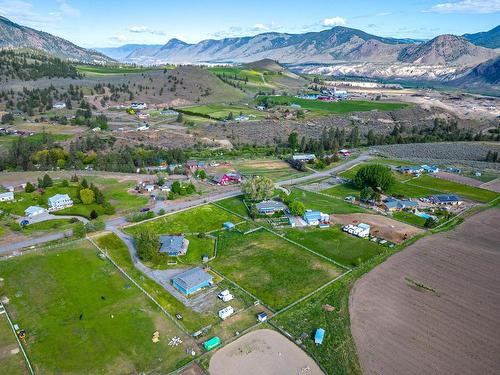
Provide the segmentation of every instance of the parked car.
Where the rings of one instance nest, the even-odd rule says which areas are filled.
[[[146,208],[143,208],[139,211],[142,212],[146,212],[150,211],[150,208],[144,207]]]

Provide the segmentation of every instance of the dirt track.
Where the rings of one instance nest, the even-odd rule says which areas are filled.
[[[500,255],[500,209],[492,209],[473,216],[453,231],[426,237],[420,240],[373,270],[356,282],[350,297],[350,308],[352,332],[356,344],[361,365],[365,374],[500,374]],[[406,278],[416,281],[433,290],[429,290],[413,285]]]
[[[405,236],[408,239],[422,232],[422,230],[410,225],[381,215],[357,213],[358,214],[351,214],[331,215],[331,220],[344,225],[363,222],[371,226],[371,234],[375,236],[380,237],[395,243],[400,243],[404,241]]]
[[[288,375],[292,374],[303,375],[319,375],[323,373],[315,362],[304,352],[298,347],[282,335],[274,331],[267,329],[262,329],[246,334],[215,353],[210,362],[209,371],[211,375]]]

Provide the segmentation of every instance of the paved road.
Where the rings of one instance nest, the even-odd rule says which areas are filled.
[[[17,250],[28,247],[35,246],[48,242],[72,236],[72,230],[67,230],[69,231],[55,233],[40,237],[22,241],[3,246],[0,246],[0,255],[5,255]]]

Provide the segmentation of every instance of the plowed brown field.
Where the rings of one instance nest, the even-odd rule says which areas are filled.
[[[491,209],[471,217],[453,231],[423,238],[400,253],[395,255],[357,281],[350,295],[350,309],[352,330],[363,372],[367,374],[419,374],[500,374],[500,255],[500,209]],[[419,282],[419,288],[407,280]]]

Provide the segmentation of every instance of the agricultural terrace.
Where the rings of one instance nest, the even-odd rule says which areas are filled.
[[[220,272],[225,276],[253,294],[265,303],[275,309],[280,309],[299,299],[342,273],[341,269],[330,262],[312,253],[265,230],[260,230],[244,235],[234,231],[221,233],[218,242],[218,250],[217,257],[210,263],[213,269]]]
[[[287,229],[283,231],[284,236],[348,267],[354,267],[384,251],[382,246],[366,239],[362,239],[346,234],[340,230],[340,226],[333,226],[327,229],[310,228],[304,229]]]
[[[316,192],[312,192],[296,188],[292,188],[290,196],[293,200],[301,201],[307,209],[316,210],[330,214],[342,214],[362,212],[368,212],[367,210],[347,202],[342,199]]]
[[[114,373],[167,372],[180,366],[187,360],[186,349],[193,346],[191,340],[140,291],[108,261],[99,257],[96,248],[86,241],[66,243],[60,248],[26,254],[21,257],[0,262],[0,273],[4,280],[0,288],[0,294],[9,298],[7,308],[16,323],[27,332],[27,351],[36,373]],[[182,337],[183,345],[169,346],[169,340],[175,336]],[[160,341],[154,344],[151,337],[156,330],[160,333]]]
[[[243,221],[243,220],[221,208],[211,204],[208,204],[173,214],[164,216],[157,219],[135,225],[129,226],[124,230],[129,234],[134,235],[142,231],[148,229],[158,234],[169,234],[182,233],[186,234],[191,233],[195,234],[200,233],[206,233],[221,229],[224,222],[230,221],[236,224]]]
[[[288,106],[292,104],[296,104],[300,105],[302,109],[306,109],[316,113],[325,115],[332,114],[338,114],[376,110],[383,111],[390,111],[397,110],[408,107],[410,104],[402,103],[395,103],[379,101],[366,101],[350,100],[335,102],[326,102],[314,100],[301,99],[290,96],[264,96],[258,98],[258,102],[261,103],[267,102],[271,105],[283,105]]]
[[[265,118],[265,112],[259,111],[244,105],[230,104],[206,104],[208,105],[203,105],[188,107],[176,108],[177,111],[187,115],[202,117],[214,120],[224,120],[229,119],[230,114],[232,114],[233,118],[238,116],[241,114],[248,116],[252,120],[256,120]]]
[[[0,374],[19,375],[29,374],[22,354],[19,348],[13,332],[8,322],[6,315],[0,315]]]

